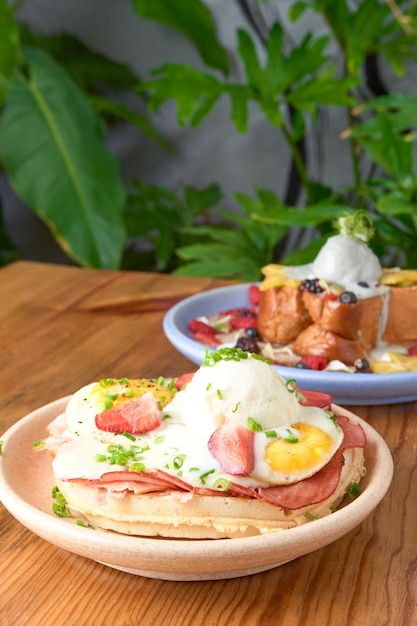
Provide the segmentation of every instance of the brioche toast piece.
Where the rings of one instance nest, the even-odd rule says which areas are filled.
[[[319,323],[313,323],[300,333],[292,345],[293,351],[301,356],[316,355],[324,357],[329,361],[335,360],[339,360],[348,365],[353,365],[356,360],[366,358],[365,350],[360,339],[349,339],[324,329]]]
[[[344,303],[336,299],[326,299],[320,294],[304,291],[303,296],[305,305],[313,321],[319,325],[323,330],[352,341],[359,340],[365,351],[372,348],[378,337],[379,320],[383,309],[385,295],[379,295],[349,303]]]
[[[382,340],[388,343],[403,345],[417,343],[417,285],[412,286],[392,287],[390,293],[386,323],[382,336]]]
[[[295,340],[300,333],[312,323],[312,319],[305,305],[302,291],[297,287],[285,285],[281,287],[272,287],[261,292],[262,293],[258,317],[258,329],[263,339],[267,341],[284,345],[288,344]]]

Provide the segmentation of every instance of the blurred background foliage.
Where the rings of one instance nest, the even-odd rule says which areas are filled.
[[[196,49],[203,67],[169,62],[155,68],[149,79],[142,81],[126,66],[91,50],[74,36],[66,34],[38,35],[18,20],[22,2],[0,2],[0,166],[17,196],[45,223],[72,263],[86,267],[166,272],[252,280],[260,279],[260,268],[269,262],[308,263],[332,231],[338,213],[363,208],[374,222],[376,235],[370,244],[387,265],[417,266],[417,182],[415,163],[417,96],[385,88],[379,69],[382,62],[393,75],[403,77],[414,65],[417,53],[417,7],[413,1],[377,0],[234,0],[251,25],[251,31],[238,27],[235,34],[235,55],[242,69],[242,80],[231,79],[231,57],[218,38],[215,17],[203,0],[131,0],[137,19],[154,21],[180,32]],[[237,133],[248,133],[254,108],[258,108],[274,132],[283,137],[289,150],[287,188],[255,188],[251,195],[235,189],[233,210],[218,207],[224,194],[216,180],[201,190],[188,185],[179,192],[137,179],[123,180],[117,159],[105,144],[109,128],[120,123],[132,125],[169,152],[173,148],[154,123],[154,116],[168,102],[175,103],[178,127],[198,128],[224,97],[230,104],[230,124]],[[305,145],[324,109],[341,108],[346,114],[346,127],[337,140],[350,143],[349,185],[331,186],[314,174]],[[0,210],[0,264],[6,264],[17,258],[17,251],[8,233]],[[286,20],[266,20],[260,5],[278,5],[286,14]],[[287,37],[286,24],[304,22],[304,34],[298,42]],[[313,15],[321,18],[326,33],[317,34],[308,28]],[[307,230],[311,233],[306,245],[300,245],[297,235]]]

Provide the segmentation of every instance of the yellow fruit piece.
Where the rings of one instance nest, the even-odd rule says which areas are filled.
[[[373,373],[393,373],[413,371],[417,371],[417,357],[405,355],[393,352],[387,352],[386,354],[390,360],[385,360],[375,361],[370,363],[370,368]]]
[[[406,287],[411,286],[417,283],[417,270],[413,269],[407,270],[384,270],[380,282],[382,285],[398,287]]]
[[[262,272],[265,277],[259,289],[262,291],[275,287],[279,287],[288,286],[296,288],[300,285],[302,281],[297,279],[292,278],[288,275],[286,266],[275,264],[268,264],[262,268]]]

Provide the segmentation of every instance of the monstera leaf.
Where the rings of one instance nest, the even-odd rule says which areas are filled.
[[[123,211],[125,195],[116,159],[106,150],[102,125],[83,94],[69,76],[44,52],[31,48],[23,48],[25,68],[16,75],[0,118],[0,156],[4,161],[12,186],[20,198],[46,222],[55,238],[72,259],[82,266],[102,268],[115,268],[119,266],[124,240]]]

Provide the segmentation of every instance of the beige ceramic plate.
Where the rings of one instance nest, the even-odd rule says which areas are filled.
[[[393,470],[392,457],[386,444],[379,434],[365,422],[354,416],[365,430],[367,438],[365,453],[367,472],[362,484],[362,494],[344,508],[325,518],[271,535],[229,540],[173,540],[135,537],[81,527],[72,519],[58,518],[52,511],[51,490],[53,486],[50,456],[45,452],[34,452],[33,443],[45,437],[45,426],[64,409],[68,398],[63,398],[32,412],[9,429],[3,436],[3,451],[0,457],[0,499],[9,512],[27,528],[50,543],[69,551],[123,571],[151,578],[182,581],[226,579],[262,572],[279,566],[331,543],[350,531],[371,513],[386,493],[391,482]],[[345,415],[352,416],[349,412],[342,410]]]

